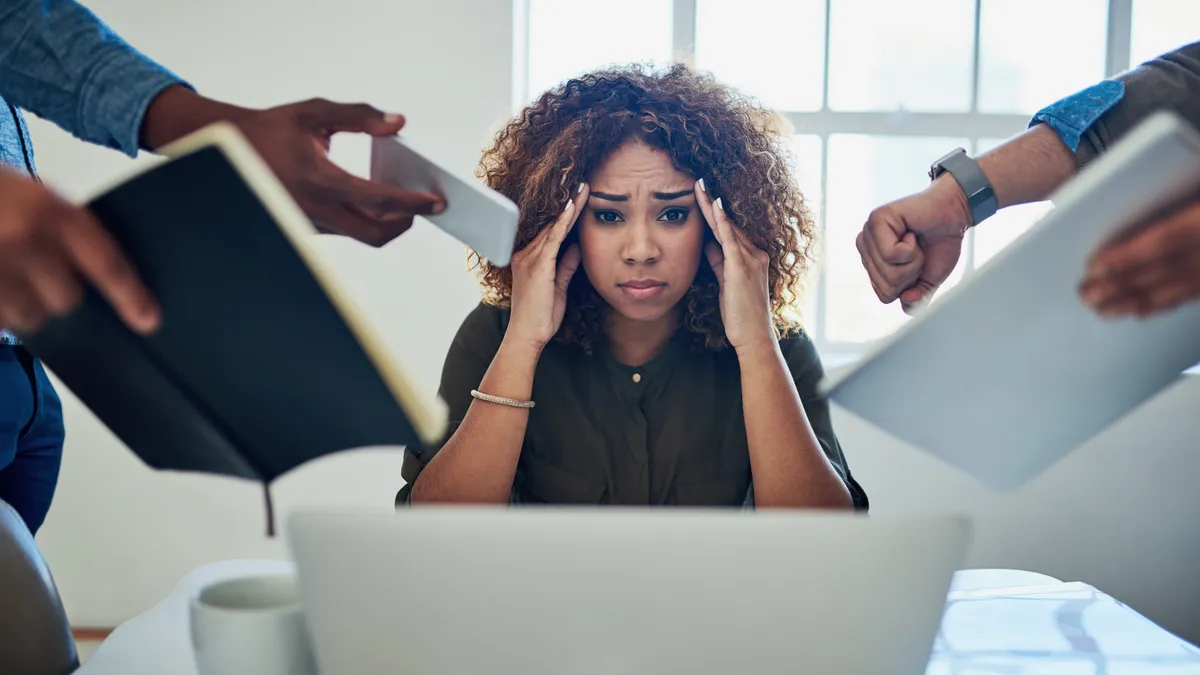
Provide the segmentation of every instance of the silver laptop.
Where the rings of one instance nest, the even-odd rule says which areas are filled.
[[[987,264],[925,310],[855,366],[825,385],[833,401],[892,435],[938,457],[995,489],[1010,490],[1022,486],[1093,436],[1178,379],[1182,372],[1200,361],[1200,303],[1192,303],[1168,315],[1148,320],[1099,318],[1079,300],[1077,290],[1092,251],[1109,236],[1144,222],[1145,216],[1200,190],[1200,134],[1174,114],[1163,112],[1148,119],[1054,196],[1055,209]]]
[[[928,663],[954,571],[962,565],[969,537],[967,522],[953,517],[895,519],[820,512],[731,512],[712,510],[580,509],[407,508],[396,514],[298,513],[287,523],[318,666],[324,675],[467,675],[698,675],[828,673],[842,675],[920,675]]]

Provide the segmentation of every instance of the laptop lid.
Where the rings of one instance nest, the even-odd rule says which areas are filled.
[[[921,674],[926,669],[953,573],[962,563],[968,539],[967,523],[956,517],[872,518],[843,513],[593,508],[538,508],[500,509],[455,507],[404,509],[397,514],[297,513],[288,526],[318,663],[323,673],[369,675],[389,673],[531,675],[674,673],[726,675],[752,669],[755,673]]]

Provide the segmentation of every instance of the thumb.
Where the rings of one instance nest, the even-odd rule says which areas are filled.
[[[891,265],[905,265],[911,263],[921,256],[922,252],[920,248],[915,234],[911,231],[906,231],[901,237],[890,244],[881,246],[881,257],[883,261]]]
[[[301,119],[310,125],[330,134],[340,132],[355,132],[366,133],[373,136],[383,136],[394,135],[402,129],[406,120],[401,114],[387,114],[368,104],[347,104],[321,100],[315,100],[303,104],[305,109],[301,110]]]
[[[719,284],[723,284],[723,271],[724,255],[721,246],[715,242],[709,242],[705,248],[706,257],[717,279]]]
[[[903,311],[907,314],[912,315],[931,300],[937,286],[924,279],[919,279],[915,285],[902,292],[899,297]]]
[[[565,293],[571,279],[579,267],[581,259],[581,255],[577,244],[571,244],[568,248],[559,262],[555,277],[555,283],[556,289],[560,292]]]

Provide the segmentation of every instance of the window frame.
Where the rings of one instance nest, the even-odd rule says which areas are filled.
[[[831,13],[833,0],[825,0],[824,76],[821,109],[814,111],[779,111],[795,128],[804,130],[804,135],[818,137],[822,148],[818,220],[823,240],[827,209],[828,151],[830,137],[835,134],[907,137],[959,137],[971,139],[967,152],[975,154],[980,139],[1011,137],[1022,132],[1028,124],[1029,114],[980,113],[978,106],[980,65],[982,0],[974,0],[974,14],[970,110],[960,113],[875,112],[844,112],[831,110],[829,106],[829,69]],[[875,344],[827,341],[826,268],[821,263],[810,282],[815,293],[812,317],[805,317],[805,327],[828,365],[839,366],[858,360]],[[1111,77],[1129,68],[1132,39],[1133,0],[1108,0],[1104,76]],[[529,19],[530,11],[529,0],[514,0],[514,52],[513,111],[518,111],[528,99]],[[674,62],[693,64],[695,56],[697,0],[672,0],[672,57]],[[964,280],[975,268],[973,228],[965,238],[962,262]]]

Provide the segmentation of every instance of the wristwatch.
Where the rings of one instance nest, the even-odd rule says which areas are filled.
[[[976,225],[995,213],[997,209],[997,201],[992,186],[978,164],[960,147],[950,152],[932,164],[928,174],[931,180],[935,180],[943,173],[949,173],[956,181],[967,198],[972,218],[971,226]]]

